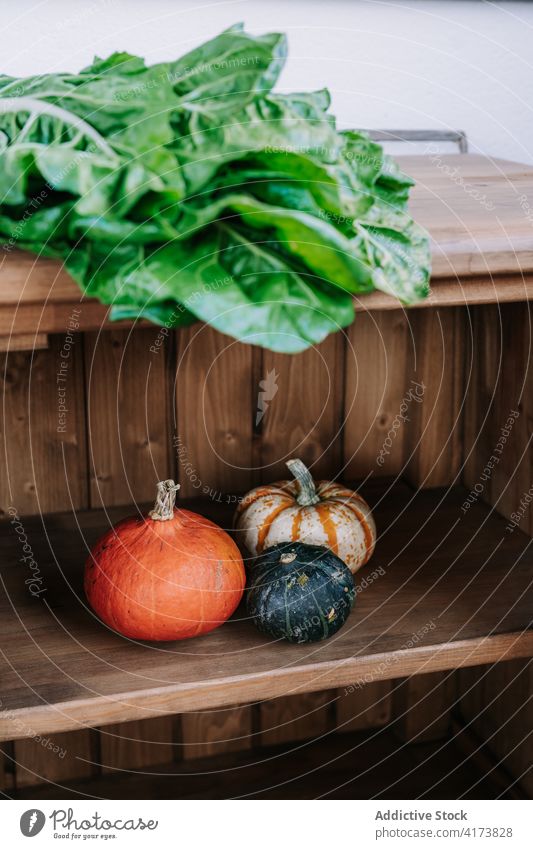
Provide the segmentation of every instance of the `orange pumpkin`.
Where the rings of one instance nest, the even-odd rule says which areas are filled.
[[[223,623],[234,611],[242,598],[245,582],[245,571],[239,550],[229,535],[214,523],[191,511],[174,507],[177,487],[171,479],[158,483],[158,496],[154,509],[146,516],[136,516],[125,519],[105,534],[95,545],[87,561],[85,571],[85,590],[89,603],[101,619],[113,629],[128,637],[156,641],[184,639],[206,633]]]
[[[309,471],[300,460],[294,459],[286,462],[295,479],[258,487],[250,491],[238,506],[235,516],[235,526],[244,547],[255,556],[270,547],[283,542],[301,542],[314,545],[326,546],[342,559],[353,573],[368,561],[374,550],[376,535],[376,528],[370,508],[364,499],[354,491],[332,481],[320,481],[316,485]]]

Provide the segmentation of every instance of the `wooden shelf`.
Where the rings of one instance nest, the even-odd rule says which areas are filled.
[[[2,702],[0,714],[0,738],[6,740],[116,722],[249,702],[368,681],[394,678],[533,655],[533,632],[529,631],[532,605],[533,556],[530,539],[518,530],[507,533],[504,519],[484,505],[474,504],[464,515],[460,509],[467,493],[460,488],[416,492],[402,483],[387,487],[382,484],[362,489],[374,507],[380,535],[374,558],[358,576],[358,583],[367,582],[345,627],[333,639],[306,647],[272,642],[259,634],[240,610],[230,622],[203,638],[171,644],[139,644],[124,639],[106,629],[86,608],[82,593],[82,573],[88,547],[123,511],[59,514],[22,520],[46,590],[39,599],[31,596],[24,582],[26,576],[19,540],[11,527],[4,527],[2,567],[3,591],[0,616]],[[223,506],[203,502],[201,510],[223,524],[229,520]]]
[[[462,155],[398,157],[404,169],[417,180],[410,206],[414,217],[431,234],[433,259],[432,296],[419,307],[444,306],[530,300],[533,296],[533,242],[531,226],[522,198],[526,197],[533,208],[533,167],[466,154]],[[64,332],[73,308],[83,306],[78,318],[81,330],[94,330],[110,324],[107,320],[107,308],[93,299],[84,299],[76,285],[58,262],[18,251],[3,254],[0,264],[0,337]],[[393,298],[378,292],[356,298],[358,310],[398,309],[402,306]],[[130,326],[127,321],[112,326]]]
[[[470,799],[521,798],[518,787],[510,789],[511,780],[492,765],[478,763],[476,757],[465,756],[459,736],[447,741],[402,745],[388,727],[367,733],[330,734],[317,741],[265,748],[258,752],[244,752],[154,766],[138,771],[118,770],[97,778],[62,784],[47,783],[10,793],[13,798],[36,799],[79,799],[88,798],[121,799],[232,799],[238,798],[275,799],[368,799],[375,798]]]

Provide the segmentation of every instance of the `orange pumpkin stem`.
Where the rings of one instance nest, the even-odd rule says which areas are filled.
[[[309,506],[319,503],[320,499],[316,492],[314,481],[310,472],[302,461],[298,459],[290,459],[286,464],[290,471],[296,479],[299,485],[299,493],[296,500],[300,506]]]
[[[153,510],[150,511],[149,516],[152,520],[161,521],[166,521],[172,519],[174,515],[174,509],[176,497],[176,493],[180,486],[179,484],[175,484],[171,478],[167,480],[158,482],[157,487],[157,495]]]

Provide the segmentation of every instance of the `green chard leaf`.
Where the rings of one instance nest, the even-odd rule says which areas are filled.
[[[16,245],[41,254],[60,257],[85,294],[110,306],[112,318],[143,318],[166,326],[184,326],[198,319],[239,340],[290,354],[301,351],[354,321],[353,295],[378,288],[409,304],[427,295],[430,270],[429,239],[406,211],[412,181],[363,131],[337,131],[327,90],[283,95],[272,91],[285,62],[287,49],[284,35],[250,36],[238,24],[177,60],[147,67],[141,58],[120,52],[96,60],[77,74],[61,73],[18,79],[0,75],[0,234],[9,249]]]
[[[218,116],[243,107],[257,96],[272,89],[285,63],[287,52],[286,36],[277,33],[253,37],[244,32],[242,23],[228,29],[210,41],[191,51],[169,67],[170,76],[174,84],[174,90],[178,96],[180,107],[190,113],[196,113],[208,116]]]

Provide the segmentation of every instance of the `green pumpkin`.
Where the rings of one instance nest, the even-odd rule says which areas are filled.
[[[295,542],[279,544],[268,549],[256,559],[252,567],[247,594],[247,612],[259,630],[275,638],[283,638],[291,642],[302,643],[320,641],[336,633],[346,620],[355,601],[355,589],[353,576],[343,561],[329,549],[324,547]]]

